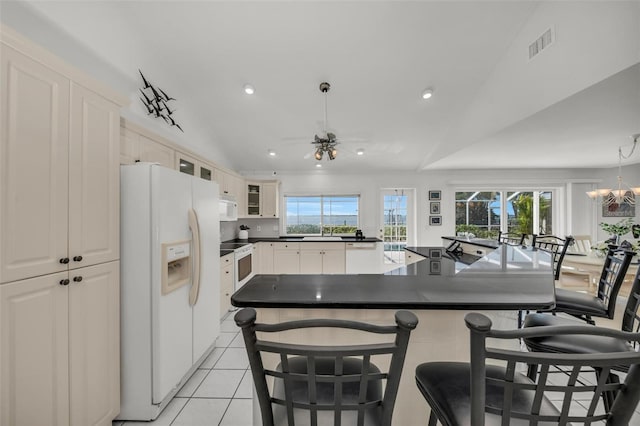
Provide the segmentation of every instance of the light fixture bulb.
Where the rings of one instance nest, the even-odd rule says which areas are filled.
[[[245,84],[243,88],[246,94],[251,95],[255,93],[255,88],[250,84]]]
[[[426,99],[430,99],[433,95],[433,90],[430,88],[426,89],[422,92],[422,98],[426,100]]]
[[[275,151],[271,150],[268,150],[268,155],[274,157],[272,156],[276,156],[276,155]]]
[[[323,156],[323,152],[319,147],[314,154],[316,160],[322,160]]]
[[[362,149],[358,149],[356,152],[356,153],[358,156],[362,156],[364,154],[364,150]]]
[[[328,155],[330,160],[334,160],[336,158],[337,154],[337,150],[334,148],[330,148],[328,151]]]

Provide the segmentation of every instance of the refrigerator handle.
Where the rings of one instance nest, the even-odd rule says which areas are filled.
[[[192,233],[193,249],[193,279],[191,288],[189,294],[189,304],[192,306],[196,304],[199,296],[200,276],[200,236],[198,220],[196,212],[190,208],[188,216],[189,227]]]

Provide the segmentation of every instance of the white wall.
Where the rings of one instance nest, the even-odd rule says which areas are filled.
[[[541,170],[527,169],[529,170],[470,170],[438,171],[419,173],[399,173],[384,175],[377,174],[357,175],[330,175],[321,171],[313,171],[306,174],[278,174],[277,178],[281,181],[281,195],[310,194],[361,194],[361,226],[366,236],[378,236],[380,223],[380,189],[385,188],[415,188],[417,195],[416,199],[417,213],[417,245],[439,245],[441,235],[452,235],[455,231],[454,215],[455,209],[454,195],[456,190],[467,188],[515,188],[526,186],[531,187],[560,188],[558,195],[567,210],[561,210],[557,225],[559,234],[597,235],[598,240],[603,238],[596,227],[602,220],[599,206],[586,196],[585,191],[594,186],[601,186],[615,180],[617,169],[597,170],[577,169],[561,170],[557,169]],[[428,226],[429,209],[428,190],[442,190],[441,210],[443,219],[443,226]],[[634,165],[622,169],[626,180],[640,186],[640,165]],[[272,175],[257,175],[250,178],[274,179]],[[636,222],[640,221],[640,209],[636,209]]]
[[[121,111],[122,116],[214,162],[225,167],[230,167],[230,161],[224,152],[223,141],[212,141],[200,133],[197,125],[190,122],[188,116],[180,116],[177,120],[185,132],[166,124],[164,120],[148,116],[140,98],[138,89],[143,86],[135,64],[132,64],[132,75],[126,75],[112,66],[95,52],[85,47],[81,42],[71,37],[62,29],[55,26],[25,2],[19,1],[0,1],[0,22],[56,55],[64,61],[117,91],[129,97],[131,105],[124,107]],[[161,82],[151,81],[171,93]],[[155,70],[143,70],[148,78]]]

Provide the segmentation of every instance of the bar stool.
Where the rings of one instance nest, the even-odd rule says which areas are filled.
[[[610,426],[628,425],[640,398],[640,352],[630,351],[614,352],[606,354],[595,353],[566,354],[527,352],[505,349],[504,341],[512,340],[512,346],[519,348],[518,340],[551,335],[559,339],[578,334],[594,339],[609,338],[619,341],[640,341],[640,333],[630,333],[588,325],[536,327],[512,330],[493,330],[491,320],[480,313],[466,314],[465,321],[471,335],[470,362],[431,362],[418,365],[415,374],[417,387],[431,408],[428,426],[434,426],[439,422],[446,426],[523,425],[544,425],[591,424],[605,419]],[[540,365],[540,372],[534,380],[517,370],[518,363]],[[602,373],[594,383],[582,380],[582,371],[586,366],[598,368]],[[629,372],[623,382],[608,380],[611,370],[619,366],[626,366]],[[597,403],[605,392],[614,395],[613,402],[607,407]],[[499,340],[498,348],[487,347],[487,338]],[[579,398],[583,406],[580,410],[572,410],[572,402]],[[555,367],[560,367],[566,374],[553,374]]]
[[[300,320],[274,324],[256,324],[256,311],[249,307],[237,312],[234,318],[236,323],[242,330],[256,391],[260,406],[263,426],[283,425],[390,426],[410,334],[419,321],[410,311],[398,311],[395,315],[396,326],[381,326],[352,321],[329,319]],[[320,346],[262,340],[255,333],[270,333],[310,328],[333,328],[355,330],[366,333],[395,335],[394,341],[386,343]],[[373,355],[392,355],[388,370],[383,371],[370,361]],[[265,368],[262,357],[267,354],[275,354],[280,361],[276,368]],[[267,376],[274,382],[270,389],[267,383]],[[382,386],[383,379],[387,383]]]

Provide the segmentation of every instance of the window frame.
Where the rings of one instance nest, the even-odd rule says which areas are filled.
[[[324,212],[325,198],[355,198],[357,202],[356,213],[356,223],[355,228],[360,230],[361,218],[360,216],[362,196],[356,193],[357,194],[285,194],[283,197],[284,217],[282,221],[282,226],[281,231],[283,236],[294,237],[298,237],[313,236],[317,237],[328,236],[352,236],[355,231],[346,233],[338,233],[324,234],[323,231],[326,225],[322,222],[325,216]],[[306,198],[319,198],[320,210],[319,215],[321,219],[320,228],[320,233],[287,233],[289,217],[287,208],[288,206],[288,198]]]
[[[501,194],[501,205],[500,230],[505,233],[508,231],[508,216],[506,206],[508,193],[517,192],[535,192],[539,193],[550,192],[552,196],[551,216],[552,224],[551,235],[563,235],[567,222],[558,220],[564,215],[566,210],[565,203],[565,193],[563,187],[546,184],[538,184],[533,183],[514,186],[488,185],[471,185],[457,186],[453,188],[454,208],[455,213],[456,194],[459,192],[496,192]],[[539,228],[538,217],[534,221],[534,229]],[[536,214],[540,211],[535,208]],[[454,223],[454,228],[459,225]]]

